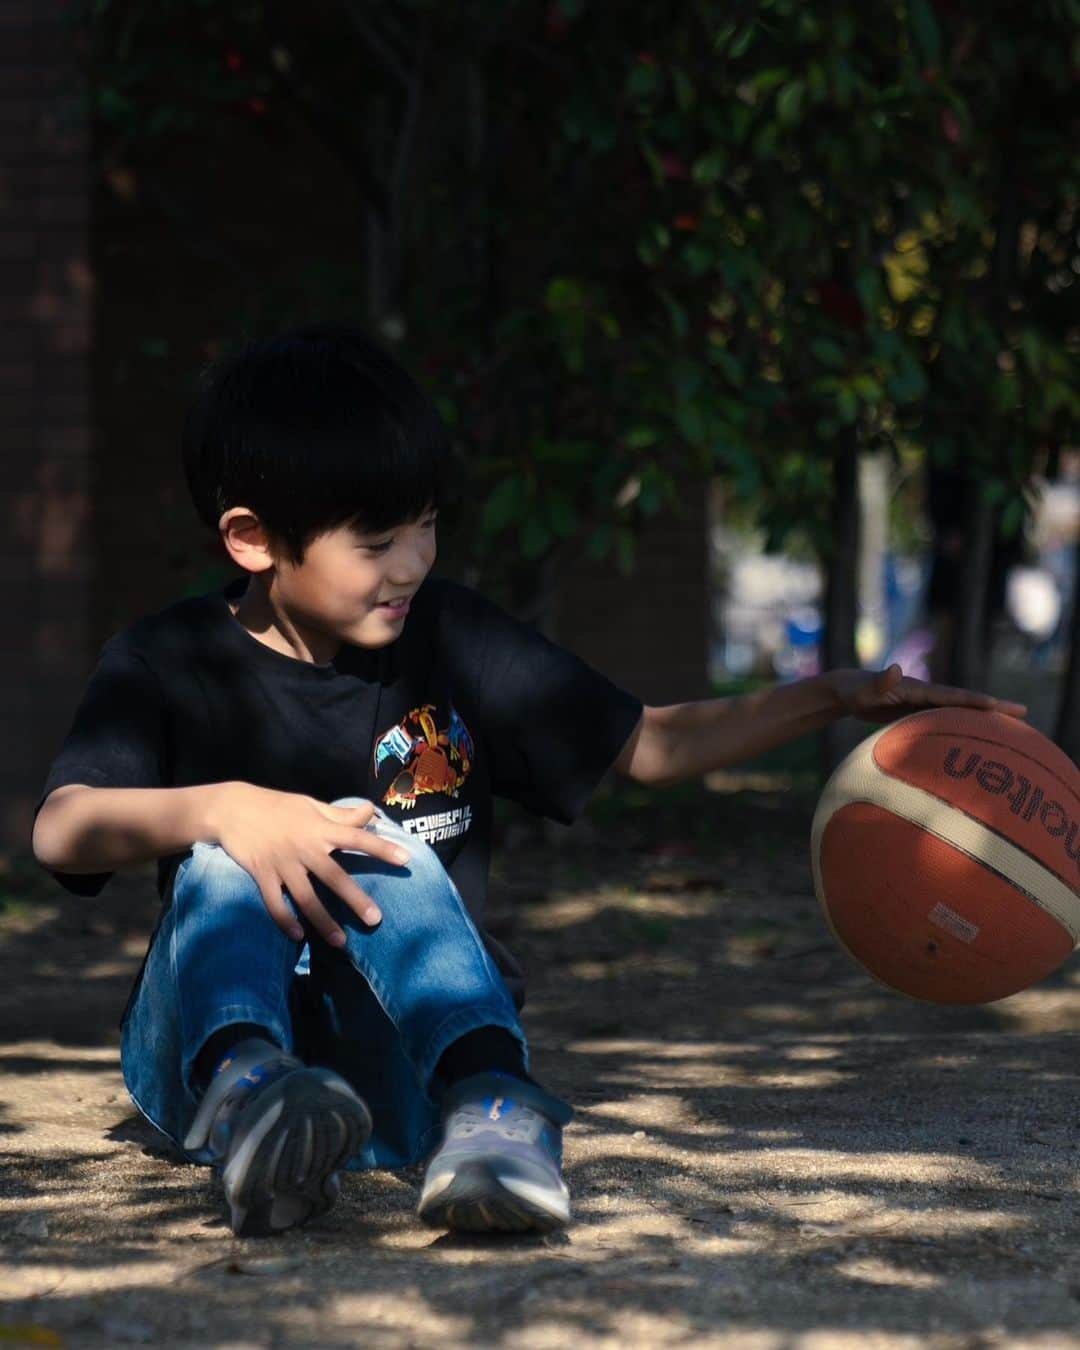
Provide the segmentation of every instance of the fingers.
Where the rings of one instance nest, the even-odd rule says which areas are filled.
[[[382,914],[371,898],[356,883],[349,873],[327,856],[310,868],[311,874],[315,876],[344,901],[363,922],[372,926],[381,922]]]
[[[403,866],[409,862],[411,855],[407,848],[394,840],[385,838],[368,829],[355,829],[350,831],[343,831],[339,841],[335,843],[335,847],[345,852],[366,854],[396,866]]]
[[[254,875],[267,910],[277,926],[291,938],[295,940],[303,940],[305,931],[283,897],[280,880],[264,873]]]
[[[286,887],[296,906],[303,914],[317,934],[333,947],[341,947],[345,945],[346,935],[339,925],[332,919],[318,899],[312,886],[306,870],[301,869],[289,873],[284,879]]]
[[[937,685],[913,680],[909,686],[906,682],[904,691],[908,702],[916,702],[912,695],[917,694],[921,702],[929,706],[968,708],[997,712],[1004,715],[1021,718],[1027,715],[1027,705],[958,687]]]

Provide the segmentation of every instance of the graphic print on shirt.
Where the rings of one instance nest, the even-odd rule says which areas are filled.
[[[444,729],[438,728],[436,705],[428,703],[414,709],[376,740],[374,754],[374,772],[377,777],[384,763],[395,758],[404,766],[396,775],[382,798],[383,805],[414,809],[418,795],[439,794],[455,798],[468,777],[475,754],[472,737],[457,711],[450,704],[448,723]],[[455,822],[440,821],[439,829],[451,824],[461,826],[450,833],[462,833],[468,828],[470,812],[466,806],[455,813]],[[411,832],[422,833],[419,820],[404,825],[415,824]]]

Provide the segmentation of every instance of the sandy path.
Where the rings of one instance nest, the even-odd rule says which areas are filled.
[[[122,877],[98,902],[77,902],[49,884],[10,883],[28,899],[3,919],[0,947],[0,1145],[0,1344],[268,1347],[511,1345],[516,1347],[716,1345],[759,1348],[1056,1346],[1080,1344],[1077,1087],[1080,967],[994,1008],[952,1011],[910,1003],[876,987],[833,948],[815,911],[805,854],[806,803],[751,800],[702,799],[700,836],[673,853],[629,851],[635,833],[543,851],[520,845],[501,863],[494,918],[535,975],[528,1019],[539,1074],[578,1105],[566,1152],[577,1220],[568,1233],[543,1240],[474,1240],[433,1233],[413,1221],[416,1175],[349,1176],[341,1204],[320,1222],[276,1240],[238,1242],[225,1227],[208,1171],[171,1163],[132,1111],[118,1075],[116,1019],[153,919],[152,871]]]

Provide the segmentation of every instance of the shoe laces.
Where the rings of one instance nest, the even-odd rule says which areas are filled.
[[[526,1142],[537,1139],[543,1125],[543,1117],[537,1112],[509,1098],[495,1097],[480,1102],[464,1104],[453,1113],[446,1137],[461,1138],[484,1132],[495,1132],[505,1138]]]

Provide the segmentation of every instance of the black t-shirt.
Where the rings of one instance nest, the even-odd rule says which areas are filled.
[[[133,623],[105,643],[62,747],[48,773],[35,815],[50,792],[68,783],[115,787],[176,787],[240,780],[329,802],[345,796],[367,797],[436,850],[477,923],[481,924],[490,857],[493,795],[504,796],[564,824],[575,819],[637,724],[643,704],[576,657],[464,585],[428,577],[415,596],[400,637],[384,648],[368,649],[343,643],[333,662],[314,665],[261,644],[233,615],[227,602],[242,595],[248,579],[241,576],[218,591],[183,600]],[[96,896],[112,874],[52,873],[74,894]],[[168,904],[173,876],[191,849],[158,860],[158,890]],[[496,961],[515,985],[520,973],[512,959],[485,935]]]

